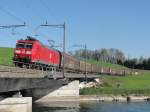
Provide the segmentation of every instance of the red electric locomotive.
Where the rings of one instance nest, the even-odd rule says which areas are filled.
[[[38,64],[52,66],[60,67],[61,61],[61,53],[59,51],[52,49],[47,46],[44,45],[39,41],[33,38],[28,36],[26,40],[18,40],[16,44],[16,47],[14,52],[14,56],[13,60],[15,65],[22,67],[24,63],[25,64],[32,64],[30,65]]]

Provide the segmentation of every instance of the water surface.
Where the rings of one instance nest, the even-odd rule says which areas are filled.
[[[85,103],[79,104],[79,107],[51,107],[39,105],[34,105],[33,110],[33,112],[150,112],[150,102],[125,102],[121,103],[117,102],[113,102],[107,103],[104,102],[100,103]]]

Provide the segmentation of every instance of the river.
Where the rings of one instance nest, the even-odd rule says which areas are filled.
[[[122,102],[124,103],[116,102],[111,102],[109,103],[103,102],[101,103],[83,103],[78,105],[80,106],[74,107],[52,107],[40,105],[34,104],[33,107],[33,112],[150,112],[150,102]]]

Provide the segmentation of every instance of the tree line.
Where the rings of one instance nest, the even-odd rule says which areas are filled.
[[[137,69],[150,70],[150,57],[148,58],[143,58],[142,56],[139,58],[127,59],[124,63],[125,66],[130,68]]]
[[[125,55],[121,50],[113,48],[108,49],[104,48],[96,50],[81,49],[73,51],[71,51],[68,53],[76,57],[78,57],[84,59],[93,60],[97,61],[108,62],[113,64],[117,64],[125,66],[129,68],[137,69],[141,69],[150,70],[150,58],[145,58],[141,56],[140,58],[136,58],[130,59],[125,57]]]

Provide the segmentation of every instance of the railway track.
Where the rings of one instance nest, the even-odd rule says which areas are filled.
[[[5,66],[1,66],[0,64],[0,78],[43,78],[45,77],[57,79],[58,78],[63,78],[62,73],[63,72],[50,71],[46,71],[30,69],[15,67]],[[65,77],[68,78],[85,78],[85,74],[69,73],[65,73]],[[99,76],[100,75],[91,74],[87,74],[87,78],[98,78]]]
[[[8,66],[4,66],[0,65],[0,78],[11,78],[13,77],[17,78],[15,77],[20,78],[41,78],[45,77],[54,78],[63,78],[62,76],[62,72],[51,71],[47,71],[35,69],[20,68],[18,67]],[[84,78],[85,76],[85,74],[81,73],[65,73],[65,76],[69,78]],[[141,74],[144,72],[140,70],[136,70],[132,69],[133,70],[125,70],[126,74],[130,74],[134,75]],[[95,77],[99,77],[98,75],[92,74],[88,73],[90,74],[87,74],[87,77],[90,78]]]
[[[11,78],[15,77],[16,78],[40,78],[45,77],[47,72],[45,71],[31,69],[21,68],[17,67],[5,66],[0,65],[0,78]]]
[[[46,72],[47,71],[43,71],[35,69],[19,68],[20,67],[18,67],[4,66],[0,65],[0,72],[6,72],[19,73],[25,73],[34,74]]]

